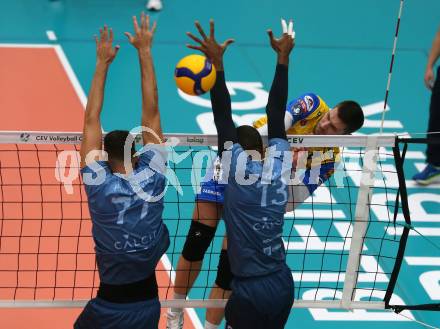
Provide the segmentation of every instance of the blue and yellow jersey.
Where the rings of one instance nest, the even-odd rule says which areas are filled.
[[[311,93],[306,93],[287,104],[285,119],[285,127],[288,135],[304,135],[313,134],[315,128],[318,123],[325,114],[330,111],[329,106],[318,95]],[[326,180],[333,174],[335,163],[339,161],[340,151],[338,147],[314,147],[312,148],[307,148],[308,154],[306,168],[309,171],[317,166],[321,166],[320,175],[321,182]],[[254,127],[264,134],[265,128],[264,126],[267,125],[267,116],[263,116],[253,123]],[[309,182],[304,182],[308,185],[316,185]],[[310,174],[306,172],[306,177]]]

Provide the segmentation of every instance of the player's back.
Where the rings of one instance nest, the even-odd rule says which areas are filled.
[[[278,154],[270,154],[264,161],[251,161],[238,143],[233,145],[231,167],[225,193],[224,212],[223,216],[226,224],[228,237],[228,252],[233,274],[238,277],[248,277],[265,275],[279,270],[285,266],[285,251],[282,239],[282,231],[286,204],[288,198],[286,180],[284,174],[290,175],[291,159],[283,158],[291,156],[290,147],[287,141],[280,139],[273,139],[269,141],[269,145],[276,149]]]
[[[106,283],[117,284],[122,284],[141,280],[153,273],[157,263],[169,245],[169,238],[168,231],[162,220],[163,204],[163,198],[166,182],[164,170],[166,159],[163,154],[154,147],[148,146],[147,151],[140,155],[139,160],[133,172],[126,176],[112,172],[107,161],[99,161],[82,169],[92,222],[92,233],[95,243],[96,258],[101,281]]]

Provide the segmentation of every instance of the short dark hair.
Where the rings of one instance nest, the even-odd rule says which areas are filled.
[[[123,130],[114,130],[108,133],[107,133],[104,139],[104,151],[107,151],[109,161],[119,161],[124,162],[124,148],[126,140],[129,134],[129,131]],[[135,144],[134,139],[131,148],[131,155],[135,154]]]
[[[263,148],[263,144],[261,136],[257,129],[252,126],[246,125],[242,125],[237,128],[237,132],[239,143],[244,150],[254,150],[259,152],[262,153]]]
[[[363,126],[364,120],[364,115],[361,106],[357,102],[350,100],[346,100],[335,106],[338,110],[338,116],[344,123],[346,125],[345,134],[350,134],[358,130]]]

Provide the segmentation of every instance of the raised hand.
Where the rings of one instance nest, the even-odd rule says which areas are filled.
[[[140,50],[147,49],[151,49],[153,38],[156,28],[156,22],[154,22],[150,29],[150,19],[148,15],[145,15],[142,11],[141,16],[141,25],[139,26],[136,16],[133,16],[134,35],[128,32],[123,33],[127,36],[129,41],[136,49]]]
[[[113,32],[111,28],[110,29],[105,25],[103,29],[101,27],[99,38],[95,35],[96,48],[97,56],[97,64],[104,64],[109,65],[115,58],[120,47],[118,44],[114,47],[112,46],[113,38]]]
[[[210,33],[208,38],[198,21],[195,22],[195,25],[199,32],[202,39],[195,36],[191,33],[187,31],[187,35],[193,40],[199,44],[199,46],[188,44],[186,46],[191,49],[199,50],[213,63],[217,70],[223,70],[223,55],[228,46],[235,41],[232,39],[228,39],[221,44],[216,41],[214,34],[214,22],[211,18],[210,23]]]
[[[271,46],[276,52],[278,56],[279,62],[281,61],[283,63],[287,60],[291,52],[295,45],[295,33],[293,30],[293,22],[294,21],[290,20],[288,26],[284,19],[282,19],[282,25],[283,33],[280,38],[275,38],[271,29],[270,28],[267,32],[269,36]]]

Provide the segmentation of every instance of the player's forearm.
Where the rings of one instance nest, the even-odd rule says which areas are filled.
[[[440,29],[439,29],[433,42],[432,48],[429,55],[428,60],[427,67],[432,69],[434,66],[437,60],[440,56]]]
[[[219,153],[221,153],[224,146],[224,142],[231,141],[235,144],[238,140],[236,130],[232,117],[231,108],[231,102],[230,95],[227,88],[225,80],[224,71],[220,70],[222,71],[217,71],[217,75],[216,82],[214,86],[211,90],[211,100],[214,119],[218,135],[218,139]]]
[[[139,50],[139,56],[141,71],[142,104],[142,126],[148,126],[149,121],[159,115],[158,106],[158,95],[157,84],[155,75],[151,50]]]
[[[88,97],[85,115],[86,120],[99,120],[102,109],[103,104],[104,92],[105,84],[109,65],[104,63],[97,63],[95,73],[92,82]]]
[[[277,64],[275,75],[269,95],[268,103],[266,109],[268,120],[268,137],[273,138],[277,137],[286,139],[285,127],[284,123],[285,109],[287,101],[288,91],[288,66],[285,64]]]

